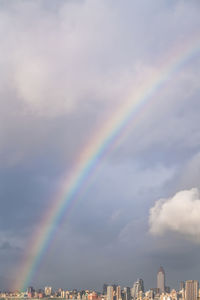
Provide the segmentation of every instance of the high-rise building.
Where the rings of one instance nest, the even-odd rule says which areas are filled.
[[[122,287],[118,286],[116,288],[116,300],[122,300],[121,297],[121,288]]]
[[[157,289],[159,289],[159,293],[161,293],[165,292],[165,273],[163,267],[160,267],[157,274]]]
[[[142,291],[144,294],[144,283],[143,279],[139,279],[139,283],[140,291]]]
[[[60,297],[64,299],[65,297],[66,299],[66,293],[63,289],[60,294]]]
[[[103,295],[106,295],[107,293],[107,288],[108,284],[104,283],[103,288]]]
[[[198,294],[199,284],[197,280],[189,280],[185,282],[185,299],[188,300],[197,300],[198,296]]]
[[[123,292],[123,300],[131,300],[131,294],[130,287],[124,287]]]
[[[133,288],[131,290],[131,294],[133,298],[133,299],[137,299],[137,298],[139,294],[139,292],[142,292],[143,294],[144,290],[144,284],[142,279],[138,279],[133,285]]]
[[[107,300],[113,300],[113,286],[107,286]]]
[[[117,285],[115,284],[112,285],[113,289],[113,300],[116,300],[117,296]]]
[[[186,282],[182,281],[180,283],[180,290],[186,289],[185,288],[185,283]]]

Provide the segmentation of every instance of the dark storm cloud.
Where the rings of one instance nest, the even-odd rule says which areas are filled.
[[[19,272],[19,266],[24,257],[29,239],[33,234],[67,174],[74,164],[85,146],[112,115],[113,111],[135,91],[141,83],[158,71],[161,62],[176,44],[184,44],[199,26],[199,8],[195,1],[162,1],[156,2],[136,1],[125,4],[120,1],[89,1],[23,1],[15,2],[1,1],[0,26],[1,97],[0,156],[1,163],[0,176],[0,198],[1,202],[0,235],[0,254],[3,260],[2,271],[6,277],[12,277]],[[99,171],[92,177],[89,187],[75,204],[73,210],[58,228],[57,234],[43,260],[38,273],[32,283],[40,287],[46,284],[66,288],[100,288],[104,281],[130,284],[139,277],[144,277],[147,287],[155,286],[152,276],[157,270],[159,264],[166,265],[167,272],[171,274],[171,285],[183,270],[190,277],[192,271],[185,269],[190,263],[193,267],[193,260],[188,258],[189,251],[198,258],[197,247],[179,239],[175,240],[169,237],[168,241],[162,240],[163,248],[159,244],[161,240],[148,236],[148,212],[154,201],[177,192],[177,188],[197,186],[199,158],[199,57],[194,57],[171,77],[165,86],[154,95],[155,99],[153,103],[143,114],[137,124],[132,123],[133,129],[120,146],[105,159]],[[195,276],[200,276],[196,267],[192,268]],[[176,258],[181,248],[180,257]],[[5,284],[2,279],[1,286]]]

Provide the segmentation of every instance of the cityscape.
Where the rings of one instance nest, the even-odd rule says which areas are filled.
[[[143,279],[139,279],[135,281],[132,287],[121,287],[120,285],[114,284],[110,285],[105,283],[103,286],[102,292],[98,292],[94,290],[83,290],[79,291],[75,289],[71,291],[67,290],[59,289],[56,292],[51,286],[47,286],[43,289],[36,290],[32,287],[28,287],[27,292],[4,292],[0,294],[0,298],[11,299],[9,298],[38,299],[53,299],[57,298],[61,299],[82,300],[155,300],[196,300],[200,299],[200,293],[199,282],[195,280],[180,281],[180,286],[178,290],[172,289],[168,286],[166,286],[166,277],[165,272],[163,267],[161,266],[157,273],[157,287],[145,290],[144,283]]]

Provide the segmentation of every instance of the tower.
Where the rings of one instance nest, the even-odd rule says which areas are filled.
[[[180,290],[184,290],[185,288],[185,283],[186,282],[182,281],[180,283]]]
[[[157,289],[159,289],[159,293],[161,293],[165,292],[165,273],[163,267],[160,267],[157,274]]]
[[[197,300],[198,296],[198,292],[199,284],[197,280],[189,280],[185,282],[185,299],[188,300]]]
[[[121,287],[119,286],[117,286],[116,291],[116,300],[122,300],[121,295]]]
[[[123,299],[124,300],[131,300],[131,292],[130,287],[125,287],[123,291],[124,296]]]
[[[144,284],[142,279],[138,279],[134,284],[132,290],[131,288],[131,292],[133,299],[137,299],[140,291],[141,292],[143,293],[144,291]]]
[[[104,283],[103,288],[103,295],[106,295],[107,293],[107,288],[108,284]]]
[[[113,300],[113,286],[107,286],[107,300]]]

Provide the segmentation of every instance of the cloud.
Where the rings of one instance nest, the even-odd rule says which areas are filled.
[[[79,109],[80,103],[84,103],[84,108],[89,99],[94,99],[99,101],[111,99],[115,100],[123,89],[126,84],[126,78],[123,78],[121,65],[111,61],[111,55],[114,61],[115,53],[113,48],[116,26],[118,21],[115,14],[110,14],[110,10],[105,3],[86,1],[83,5],[75,3],[63,3],[56,12],[48,10],[37,2],[31,1],[27,5],[23,2],[18,5],[13,4],[5,6],[0,15],[1,19],[1,25],[8,34],[0,34],[0,40],[2,44],[0,61],[2,62],[2,67],[0,73],[0,77],[4,78],[4,85],[0,87],[0,91],[6,89],[13,90],[16,98],[21,104],[26,113],[38,114],[47,117],[55,117],[60,115],[67,114]],[[10,57],[10,50],[15,48],[14,53]]]
[[[171,198],[157,200],[155,204],[150,210],[149,223],[150,229],[150,233],[156,236],[160,236],[164,235],[169,232],[172,232],[180,234],[187,238],[199,243],[200,241],[200,217],[199,219],[200,211],[200,192],[198,188],[193,188],[189,190],[184,190],[177,193]]]
[[[1,4],[0,21],[0,64],[0,99],[1,124],[0,131],[0,197],[1,203],[0,226],[0,237],[1,273],[9,278],[19,273],[19,267],[24,258],[23,252],[28,244],[30,238],[49,205],[65,175],[72,167],[82,150],[107,120],[112,121],[113,112],[145,85],[147,81],[160,71],[160,64],[169,53],[179,44],[184,44],[200,25],[199,11],[194,4],[179,1],[152,3],[140,0],[125,4],[120,1],[68,0],[36,0],[13,2],[2,0]],[[199,89],[200,61],[193,57],[155,96],[155,102],[142,113],[140,122],[132,121],[133,129],[114,154],[105,159],[102,171],[95,175],[89,189],[71,214],[57,231],[64,234],[52,244],[52,252],[45,256],[45,261],[36,280],[39,287],[51,277],[51,284],[59,286],[63,281],[63,288],[80,287],[85,288],[94,279],[93,288],[101,282],[114,278],[120,269],[124,281],[137,276],[137,271],[147,268],[145,274],[152,273],[154,265],[164,264],[161,260],[169,261],[174,254],[174,243],[171,243],[172,253],[167,260],[165,255],[148,258],[153,267],[148,268],[141,249],[149,250],[151,243],[161,252],[171,237],[154,240],[146,234],[147,230],[148,212],[154,200],[169,192],[169,185],[173,182],[177,183],[180,174],[189,174],[191,182],[189,186],[184,184],[188,178],[183,178],[178,190],[188,189],[194,186],[198,187],[198,156],[188,168],[189,172],[180,170],[199,147]],[[96,278],[84,274],[94,274],[97,268],[99,271]],[[72,270],[66,282],[66,269]],[[179,254],[180,237],[176,241]],[[192,247],[197,246],[185,240]],[[10,244],[12,251],[6,251]],[[164,247],[159,248],[159,242]]]
[[[53,152],[58,153],[57,157],[66,156],[70,162],[75,159],[76,149],[80,149],[88,137],[95,135],[97,130],[127,98],[135,93],[139,86],[153,76],[154,72],[158,72],[160,67],[160,60],[165,56],[164,52],[170,52],[174,42],[180,42],[178,33],[186,28],[193,33],[193,24],[184,23],[189,10],[184,10],[185,6],[177,4],[166,10],[164,3],[157,5],[148,5],[144,2],[139,1],[129,7],[112,1],[114,8],[105,1],[53,1],[58,4],[52,12],[52,1],[47,1],[45,6],[38,1],[22,2],[18,5],[5,2],[0,15],[0,24],[3,30],[0,34],[0,59],[2,66],[0,73],[1,82],[0,89],[1,101],[0,106],[2,123],[0,130],[0,159],[10,165],[14,165],[31,156],[54,148]],[[189,139],[196,143],[199,136],[197,113],[197,122],[184,126],[187,119],[174,117],[175,112],[175,106],[183,106],[183,95],[187,95],[189,90],[196,91],[198,87],[199,69],[197,64],[195,75],[193,69],[184,72],[184,76],[174,81],[174,85],[170,83],[171,88],[166,89],[172,93],[162,96],[163,101],[157,101],[157,105],[150,107],[143,123],[138,133],[134,130],[129,147],[131,155],[144,149],[157,142],[169,147],[177,138],[184,141],[189,145]],[[163,118],[168,118],[164,127],[156,124],[163,122]],[[198,15],[195,9],[193,19],[199,21]],[[141,12],[145,14],[144,23],[139,16]],[[185,103],[190,102],[190,107],[195,106],[186,98]],[[177,22],[177,13],[182,22]],[[172,32],[169,36],[162,31]],[[175,9],[176,13],[171,13],[171,9]],[[153,32],[154,40],[149,31]],[[176,132],[173,128],[180,128]],[[171,115],[171,106],[174,113]],[[187,127],[188,134],[184,133]],[[181,148],[183,143],[178,143]]]

